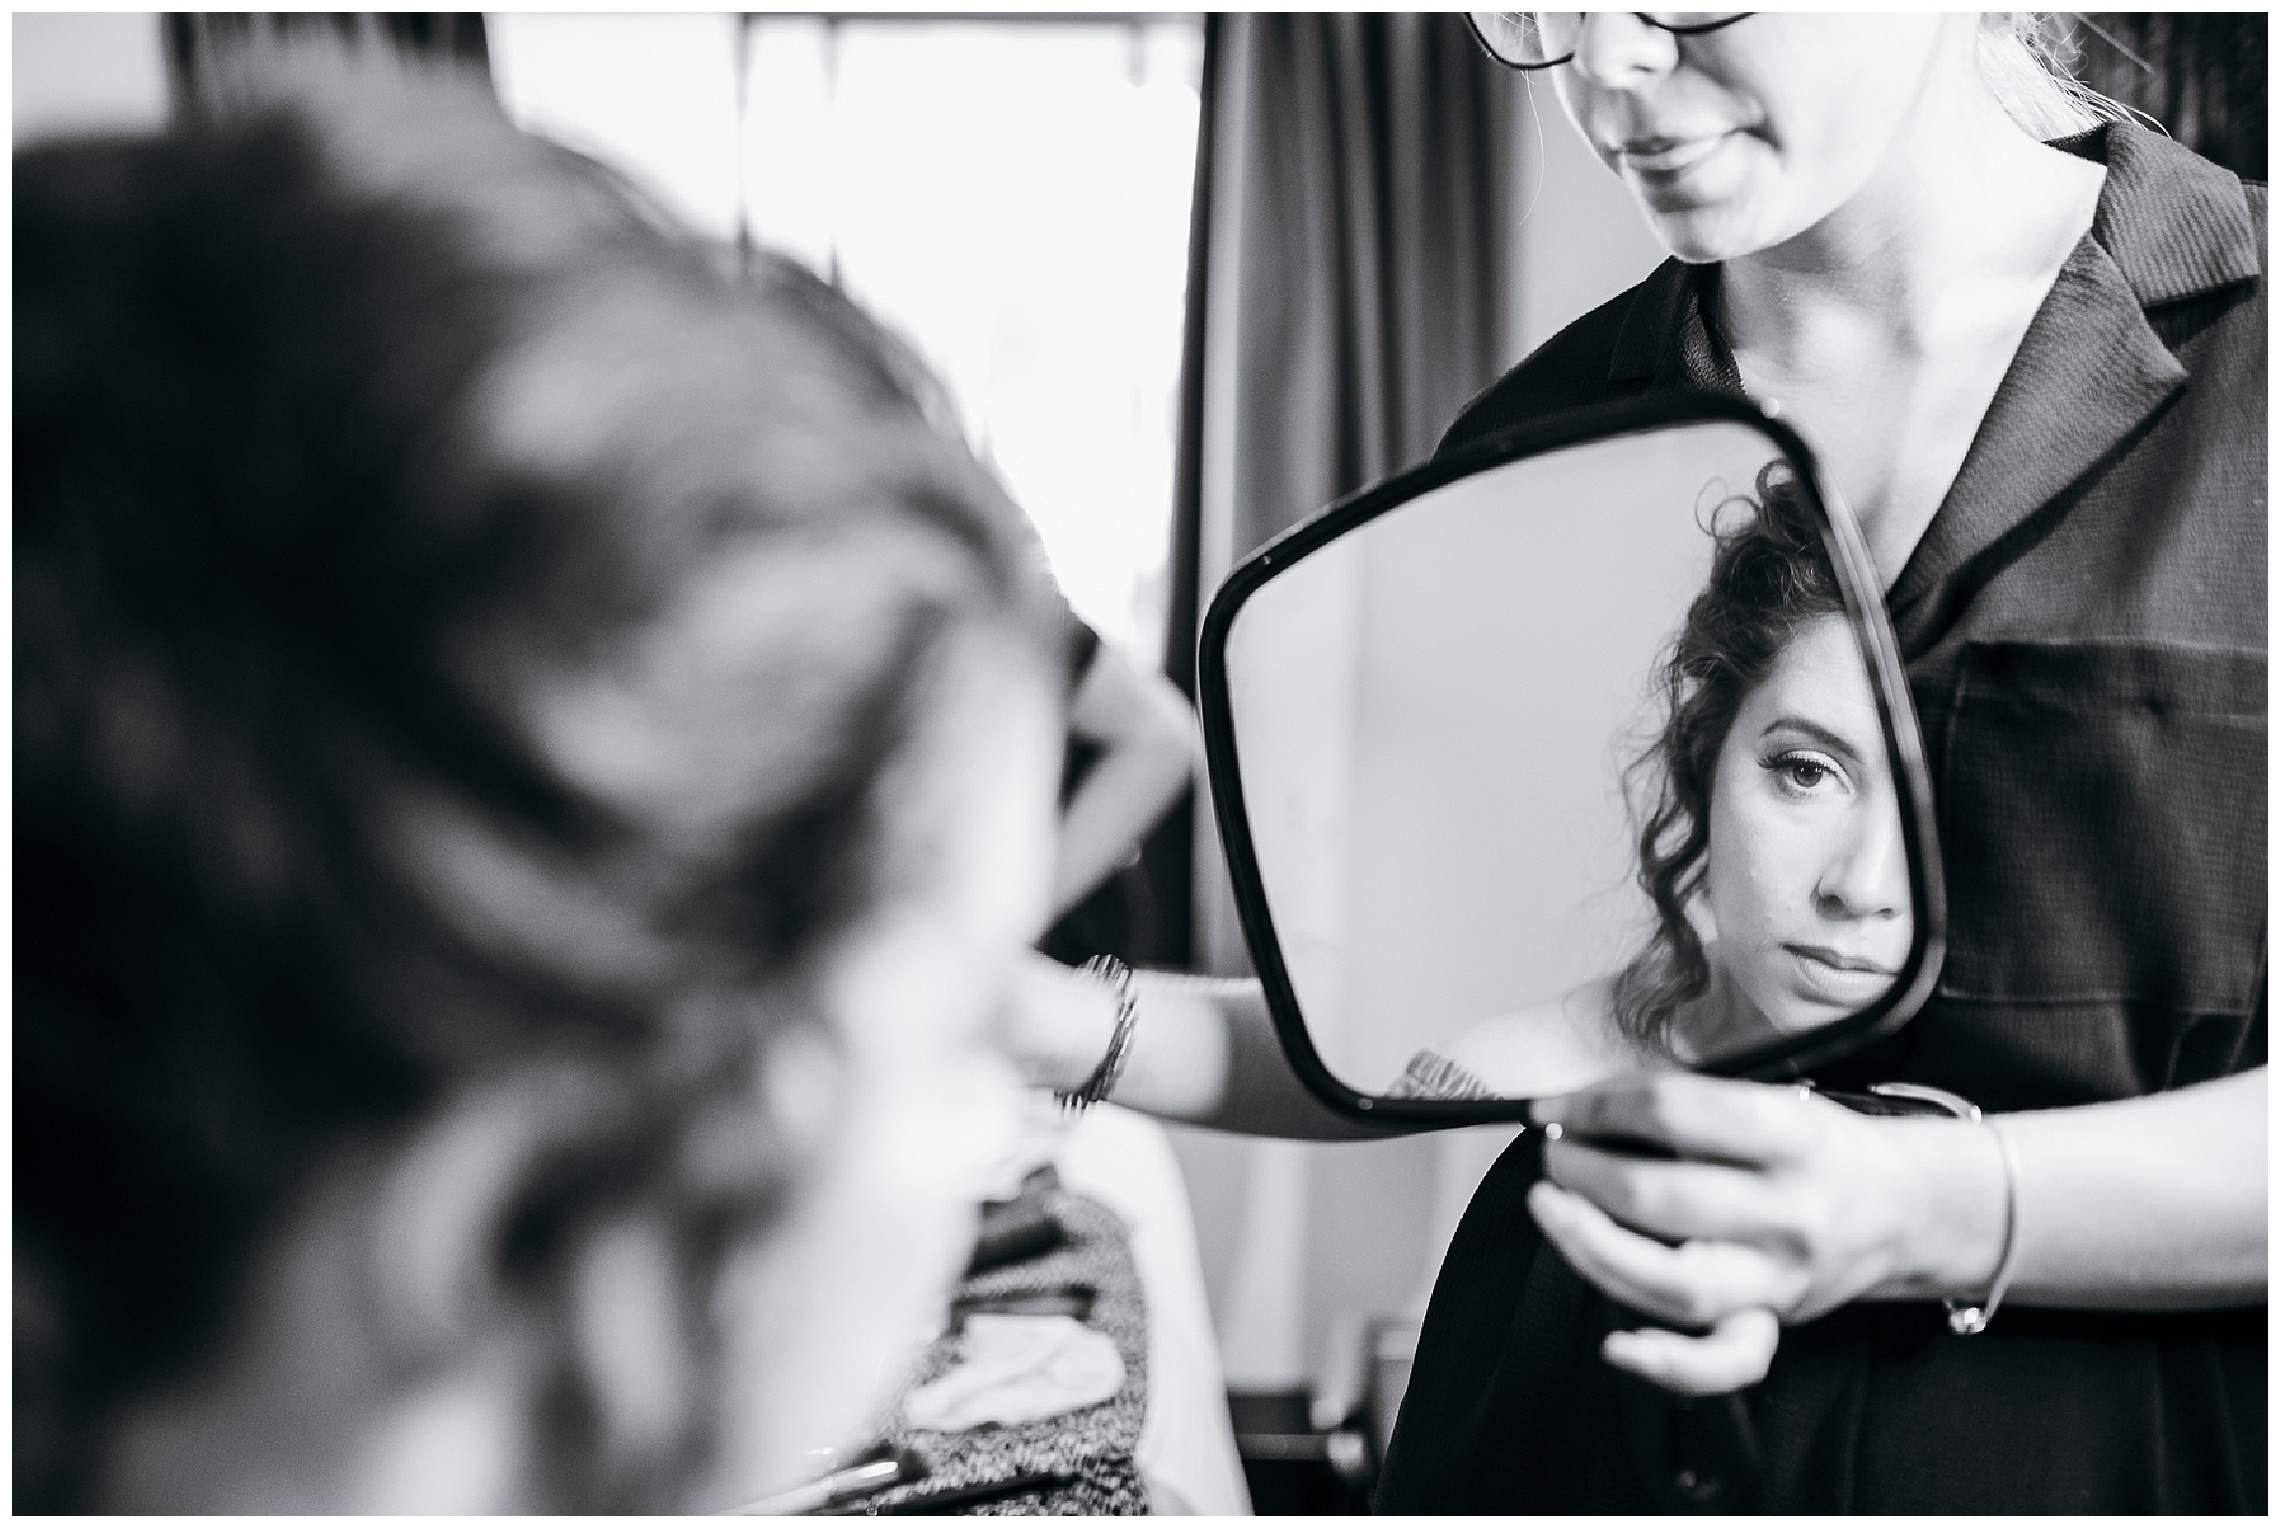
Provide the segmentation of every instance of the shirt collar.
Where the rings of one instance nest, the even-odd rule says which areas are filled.
[[[1636,292],[1618,332],[1610,361],[1609,382],[1618,385],[1649,384],[1653,390],[1676,388],[1742,393],[1741,380],[1725,342],[1705,317],[1714,305],[1708,300],[1716,266],[1690,266],[1673,258],[1658,266]]]
[[[2060,145],[2087,158],[2104,160],[2109,171],[2090,234],[2111,255],[2142,307],[2153,307],[2261,276],[2264,261],[2255,223],[2239,178],[2166,137],[2129,122],[2120,122]]]

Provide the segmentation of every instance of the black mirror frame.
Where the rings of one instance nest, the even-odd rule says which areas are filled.
[[[1312,1045],[1274,930],[1250,836],[1227,684],[1225,646],[1237,613],[1259,588],[1324,546],[1432,489],[1491,468],[1591,441],[1696,423],[1734,423],[1762,434],[1796,465],[1804,497],[1819,520],[1855,637],[1867,664],[1900,799],[1916,933],[1901,972],[1879,1002],[1847,1020],[1703,1066],[1705,1074],[1769,1081],[1791,1080],[1900,1029],[1931,994],[1945,958],[1946,907],[1935,812],[1920,730],[1872,561],[1857,525],[1828,492],[1812,451],[1792,429],[1741,399],[1707,392],[1649,396],[1552,414],[1508,428],[1464,450],[1357,491],[1263,545],[1230,573],[1214,596],[1198,636],[1198,701],[1206,743],[1208,779],[1239,918],[1283,1051],[1306,1089],[1335,1113],[1389,1134],[1527,1119],[1529,1101],[1399,1099],[1358,1093],[1332,1075]]]

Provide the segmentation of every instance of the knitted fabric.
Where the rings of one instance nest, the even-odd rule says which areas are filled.
[[[1124,1364],[1124,1384],[1112,1399],[1076,1411],[1014,1425],[987,1424],[955,1434],[911,1428],[898,1403],[882,1436],[885,1443],[913,1451],[929,1465],[926,1477],[864,1501],[860,1510],[872,1510],[965,1487],[982,1486],[1026,1474],[1065,1474],[1071,1483],[944,1509],[962,1515],[1135,1515],[1149,1511],[1134,1455],[1147,1403],[1147,1322],[1143,1295],[1122,1222],[1104,1205],[1057,1187],[1048,1190],[1051,1209],[1068,1234],[1064,1244],[1039,1256],[968,1277],[957,1290],[958,1301],[1042,1294],[1082,1285],[1095,1291],[1086,1325],[1112,1339]],[[962,1355],[962,1336],[950,1331],[928,1348],[905,1390],[930,1382],[956,1366]]]

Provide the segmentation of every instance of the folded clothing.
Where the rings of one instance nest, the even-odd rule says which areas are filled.
[[[988,1423],[1011,1425],[1066,1413],[1112,1399],[1124,1385],[1125,1369],[1113,1340],[1065,1315],[1028,1316],[975,1313],[965,1320],[959,1363],[937,1379],[910,1392],[903,1403],[906,1420],[914,1427],[943,1432],[961,1431]]]

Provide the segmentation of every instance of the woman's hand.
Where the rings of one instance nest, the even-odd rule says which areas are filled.
[[[1603,1353],[1609,1362],[1665,1387],[1696,1396],[1738,1389],[1762,1379],[1777,1341],[1777,1321],[1807,1321],[1864,1294],[1925,1297],[1983,1287],[2001,1256],[2005,1209],[2000,1151],[1984,1127],[1954,1121],[1867,1118],[1800,1089],[1668,1073],[1634,1073],[1536,1106],[1536,1121],[1547,1127],[1546,1180],[1531,1191],[1530,1209],[1550,1240],[1579,1272],[1613,1299],[1678,1326],[1710,1329],[1705,1337],[1658,1330],[1611,1334]],[[1666,1151],[1670,1157],[1630,1154],[1620,1142]]]

